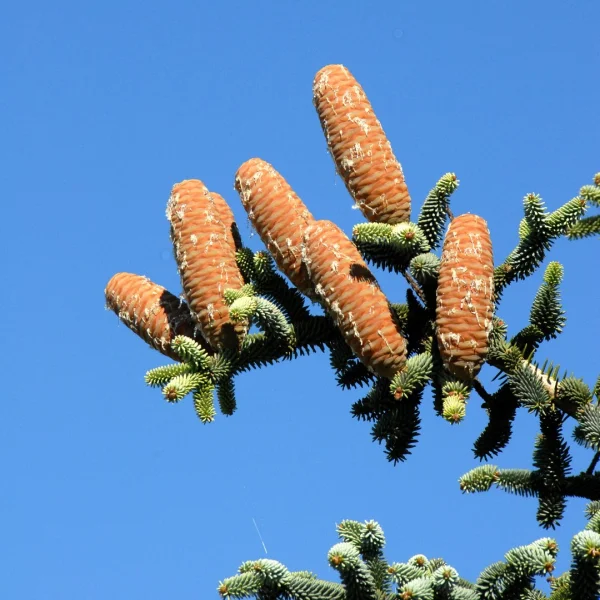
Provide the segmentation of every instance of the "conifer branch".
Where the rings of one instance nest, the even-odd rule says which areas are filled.
[[[539,600],[547,597],[536,587],[536,577],[548,576],[554,572],[559,550],[557,542],[553,538],[545,537],[507,551],[502,559],[483,569],[475,583],[463,579],[455,568],[439,558],[429,559],[422,554],[413,555],[405,562],[388,563],[383,555],[384,537],[381,527],[375,522],[342,521],[336,529],[343,542],[333,545],[328,554],[328,562],[338,573],[342,584],[322,580],[310,572],[302,571],[291,572],[279,562],[265,559],[245,562],[240,566],[238,574],[222,581],[217,589],[222,598],[254,597],[258,600],[285,598],[293,600],[484,600]],[[597,597],[600,592],[600,519],[592,518],[585,529],[574,536],[571,543],[572,562],[570,570],[557,577],[551,577],[552,598],[559,600],[590,600]]]
[[[418,283],[412,276],[409,271],[405,267],[401,272],[409,284],[412,289],[422,302],[425,307],[428,306],[426,297],[423,291]]]
[[[494,396],[487,392],[479,379],[475,378],[472,382],[473,389],[477,392],[484,402],[489,403],[494,401]]]

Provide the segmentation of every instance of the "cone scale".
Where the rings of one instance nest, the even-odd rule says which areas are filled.
[[[222,196],[214,192],[210,192],[212,198],[219,217],[227,233],[227,237],[231,246],[237,251],[242,248],[242,243],[240,235],[234,216],[233,212],[230,207]]]
[[[315,77],[313,87],[313,100],[331,153],[339,173],[360,210],[369,221],[391,224],[410,221],[411,200],[401,167],[363,89],[349,71],[342,65],[328,65],[319,71]]]
[[[452,220],[444,241],[440,266],[436,302],[436,324],[438,345],[445,367],[453,374],[463,380],[471,380],[477,375],[487,355],[489,334],[492,327],[494,287],[493,278],[494,265],[490,234],[485,220],[473,214],[464,214]]]
[[[118,273],[111,278],[106,287],[105,292],[107,307],[114,312],[124,324],[151,346],[163,354],[177,361],[181,360],[171,348],[171,343],[177,335],[184,335],[193,338],[211,353],[208,345],[195,330],[195,324],[191,316],[188,305],[159,285],[142,276],[129,273]]]
[[[315,221],[311,213],[287,182],[269,163],[257,158],[253,158],[243,164],[236,173],[235,187],[239,194],[243,205],[253,226],[273,257],[279,268],[302,293],[311,296],[311,285],[301,257],[301,247],[304,230]]]
[[[406,342],[399,330],[388,301],[356,248],[341,229],[329,221],[318,221],[306,231],[303,252],[308,271],[317,296],[338,327],[347,343],[359,359],[376,374],[391,379],[406,363]]]
[[[171,224],[171,234],[183,289],[193,317],[202,333],[211,346],[218,349],[238,349],[248,328],[247,322],[231,323],[229,319],[229,309],[222,296],[226,289],[240,289],[244,284],[236,262],[235,249],[231,228],[222,221],[224,199],[216,200],[200,180],[186,180],[174,186],[167,207],[167,216]]]

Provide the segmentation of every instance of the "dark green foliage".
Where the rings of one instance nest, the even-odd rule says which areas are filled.
[[[374,421],[384,414],[387,409],[394,406],[395,402],[392,402],[390,395],[388,381],[382,378],[377,378],[372,388],[364,398],[360,399],[353,404],[351,411],[353,416],[359,420],[368,421]]]
[[[237,405],[235,395],[234,381],[233,378],[228,378],[220,381],[217,387],[217,396],[220,409],[224,415],[231,415],[235,412]]]
[[[476,457],[482,460],[498,455],[506,446],[510,440],[512,432],[512,424],[515,418],[517,409],[519,404],[518,400],[511,390],[509,384],[504,384],[494,393],[490,399],[485,402],[484,406],[488,414],[489,419],[488,424],[484,430],[474,443],[473,451]]]
[[[545,213],[541,200],[537,195],[529,194],[524,198],[524,205],[526,226],[521,229],[521,237],[517,245],[501,265],[496,268],[494,274],[496,297],[500,298],[503,290],[507,285],[516,280],[525,278],[532,274],[541,264],[556,238],[562,235],[580,219],[586,210],[586,201],[578,196],[550,214]]]
[[[262,333],[249,334],[245,337],[239,357],[233,358],[235,366],[233,372],[237,374],[251,369],[275,363],[281,358],[282,352],[277,346],[273,344],[268,336]]]
[[[566,320],[560,301],[559,285],[562,280],[563,269],[560,263],[553,262],[548,265],[544,277],[544,282],[539,289],[534,299],[530,314],[530,323],[510,342],[516,345],[526,354],[536,349],[542,341],[554,338],[563,330]]]
[[[416,439],[420,430],[420,422],[419,405],[423,391],[418,391],[399,401],[389,395],[379,406],[386,409],[377,419],[372,429],[372,436],[374,440],[380,443],[384,442],[386,456],[389,461],[395,463],[406,460],[411,450],[416,444]]]
[[[331,342],[339,338],[339,333],[335,330],[329,317],[323,316],[311,316],[310,318],[290,323],[293,329],[293,337],[295,344],[292,354],[287,357],[302,355],[318,350],[323,351],[329,346]]]
[[[459,182],[454,173],[447,173],[441,177],[434,187],[429,193],[426,198],[420,212],[417,223],[419,227],[425,235],[431,248],[434,249],[438,247],[442,238],[448,213],[450,196],[457,189]]]
[[[338,385],[344,389],[348,389],[352,387],[362,387],[373,382],[375,376],[363,363],[356,359],[348,362],[345,369],[338,374],[337,381]]]
[[[236,259],[237,265],[242,275],[245,284],[250,283],[256,279],[256,274],[254,264],[254,255],[251,249],[243,247],[236,251]]]
[[[330,356],[330,364],[335,372],[338,385],[345,389],[353,387],[361,387],[372,383],[375,378],[374,374],[368,370],[366,366],[355,357],[350,348],[341,336],[338,336],[328,344],[331,351]]]
[[[540,415],[540,422],[541,434],[536,441],[536,447],[534,453],[534,465],[537,470],[539,480],[538,487],[538,498],[539,502],[537,518],[541,526],[546,528],[554,527],[562,518],[566,504],[564,493],[566,478],[570,471],[571,458],[562,434],[563,417],[557,410]]]

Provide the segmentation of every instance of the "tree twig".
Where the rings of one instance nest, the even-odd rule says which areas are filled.
[[[493,395],[486,391],[484,387],[478,378],[473,379],[473,388],[484,401],[488,403],[493,401]]]
[[[417,282],[408,271],[407,269],[403,269],[402,272],[403,275],[413,290],[421,300],[426,308],[427,304],[426,298],[422,289]]]

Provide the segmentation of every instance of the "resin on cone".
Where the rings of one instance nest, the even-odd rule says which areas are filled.
[[[360,210],[369,221],[394,224],[410,220],[411,200],[401,167],[363,89],[349,71],[342,65],[328,65],[320,70],[314,79],[313,100],[331,153],[339,173]]]
[[[477,375],[487,355],[489,334],[492,327],[494,289],[493,276],[494,269],[492,247],[489,231],[485,220],[474,214],[464,214],[452,220],[444,241],[439,272],[437,296],[436,322],[438,345],[445,367],[456,376],[464,380],[471,380]]]
[[[171,348],[171,343],[177,335],[184,335],[194,339],[208,352],[212,353],[209,346],[197,331],[187,304],[161,286],[140,275],[128,273],[118,273],[111,278],[106,287],[105,292],[107,307],[115,313],[123,323],[151,346],[163,354],[177,361],[181,360]]]
[[[301,248],[304,230],[315,221],[312,215],[284,178],[268,163],[256,157],[244,163],[236,172],[235,187],[239,194],[243,205],[253,226],[273,257],[279,268],[301,292],[309,296],[312,294],[310,282],[301,255]]]
[[[236,251],[242,248],[242,242],[238,227],[237,226],[233,212],[231,208],[222,196],[217,193],[211,191],[210,194],[213,199],[219,216],[228,234],[230,244],[234,247]]]
[[[171,234],[183,289],[193,317],[202,333],[211,346],[218,349],[239,349],[248,328],[248,322],[232,323],[229,318],[229,309],[223,297],[225,289],[239,290],[244,283],[236,261],[236,251],[230,230],[222,219],[219,204],[200,180],[186,180],[174,186],[167,207],[167,216],[171,224]]]
[[[303,250],[304,258],[316,294],[338,327],[347,343],[359,359],[377,375],[390,378],[402,369],[406,361],[406,342],[398,327],[397,321],[386,297],[355,246],[340,228],[330,221],[316,221],[314,225],[306,230]]]

